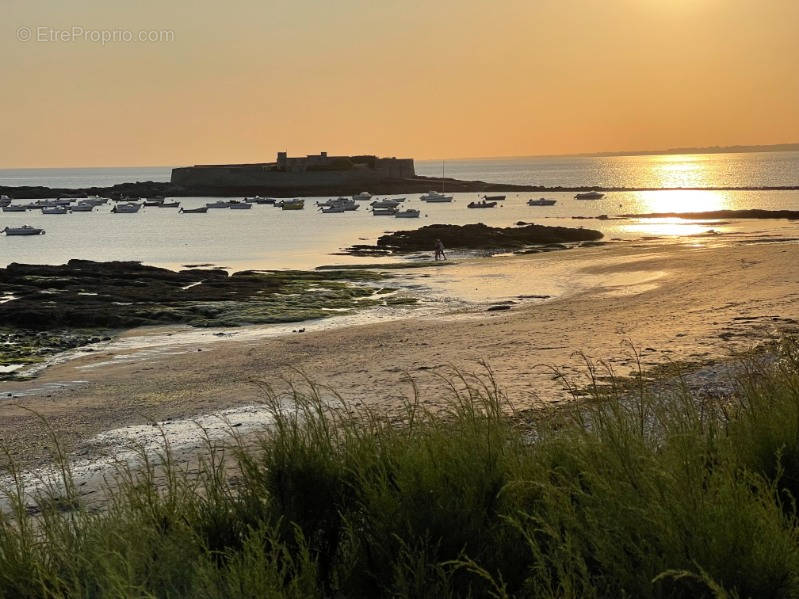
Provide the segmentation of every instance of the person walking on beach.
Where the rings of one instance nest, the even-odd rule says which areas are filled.
[[[443,244],[440,239],[436,239],[434,249],[434,258],[436,261],[441,259],[445,260],[447,259],[445,253]]]

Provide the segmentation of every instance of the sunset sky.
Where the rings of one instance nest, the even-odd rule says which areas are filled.
[[[3,0],[0,9],[0,168],[27,167],[168,165],[270,161],[279,149],[298,155],[326,150],[336,154],[365,153],[422,158],[510,156],[695,146],[799,142],[799,4],[798,0],[441,0],[414,1],[364,0],[227,0]],[[101,41],[50,38],[81,31],[96,38],[105,31],[118,33],[167,32],[163,41]]]

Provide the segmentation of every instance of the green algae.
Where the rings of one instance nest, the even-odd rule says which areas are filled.
[[[132,263],[101,263],[72,261],[66,266],[15,265],[0,271],[0,291],[18,298],[0,305],[0,317],[8,327],[0,330],[0,366],[28,365],[41,362],[56,353],[98,341],[109,331],[148,325],[168,325],[181,324],[199,327],[229,327],[305,321],[350,313],[379,305],[392,306],[416,304],[416,299],[397,294],[398,288],[383,284],[392,278],[391,274],[368,269],[242,271],[232,274],[196,270],[176,272]],[[0,373],[2,379],[17,378],[19,373]]]

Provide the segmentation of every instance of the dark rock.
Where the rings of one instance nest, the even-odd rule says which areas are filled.
[[[503,304],[499,305],[494,305],[487,308],[486,311],[490,312],[495,311],[499,311],[510,310],[511,306],[507,304]]]
[[[441,240],[446,249],[508,249],[521,248],[534,244],[556,244],[566,242],[592,241],[603,238],[602,232],[583,228],[551,227],[532,224],[521,227],[490,227],[481,223],[461,226],[439,224],[426,226],[410,231],[399,231],[379,237],[375,248],[395,252],[432,251],[437,239]]]

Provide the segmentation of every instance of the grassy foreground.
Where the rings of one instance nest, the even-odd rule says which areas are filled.
[[[7,597],[730,597],[799,597],[799,545],[796,504],[799,488],[799,352],[786,345],[778,362],[743,369],[736,397],[724,403],[695,399],[685,390],[657,395],[595,387],[595,400],[568,414],[510,417],[501,394],[489,376],[455,378],[449,412],[429,414],[415,402],[408,405],[407,421],[401,426],[370,412],[325,408],[315,390],[287,399],[270,398],[276,422],[255,448],[210,449],[197,475],[189,477],[165,455],[139,472],[122,469],[108,509],[93,513],[77,505],[68,470],[64,472],[68,496],[38,498],[42,511],[31,517],[20,488],[8,490],[16,511],[0,518],[0,596]]]

